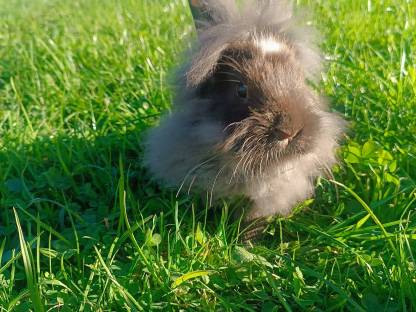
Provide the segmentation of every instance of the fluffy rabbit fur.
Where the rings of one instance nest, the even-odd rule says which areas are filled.
[[[208,21],[199,23],[198,43],[190,53],[190,61],[182,66],[177,75],[178,87],[172,113],[162,119],[159,126],[150,130],[146,140],[145,163],[155,177],[166,185],[186,190],[208,191],[214,198],[241,195],[249,197],[253,203],[251,210],[243,215],[246,221],[278,214],[287,215],[296,204],[313,195],[314,179],[329,170],[336,161],[334,153],[343,127],[343,120],[333,113],[328,112],[325,101],[312,91],[306,80],[316,81],[320,73],[320,57],[310,42],[313,37],[309,31],[297,27],[289,4],[282,1],[245,1],[240,8],[231,0],[204,0],[203,4],[209,17]]]

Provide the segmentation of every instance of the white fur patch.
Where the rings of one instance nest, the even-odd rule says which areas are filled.
[[[285,48],[286,47],[284,43],[279,42],[274,39],[270,37],[268,38],[262,38],[256,43],[258,47],[262,50],[262,52],[266,54],[269,53],[277,53],[282,52]]]

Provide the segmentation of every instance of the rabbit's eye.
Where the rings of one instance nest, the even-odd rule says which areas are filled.
[[[237,86],[236,91],[237,95],[242,98],[247,98],[248,93],[248,89],[247,85],[246,85],[242,83],[241,83]]]

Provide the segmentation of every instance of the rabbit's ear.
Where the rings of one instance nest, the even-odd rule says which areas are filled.
[[[192,88],[197,87],[207,79],[213,74],[216,68],[221,57],[222,53],[227,47],[227,42],[221,45],[217,44],[207,44],[194,56],[191,64],[186,73],[186,85]]]
[[[205,30],[210,27],[220,24],[228,22],[234,18],[238,15],[238,9],[235,0],[189,0],[190,5],[192,14],[194,19],[196,28],[199,33]]]
[[[235,0],[189,0],[192,13],[198,33],[198,44],[196,48],[196,54],[192,57],[192,61],[186,73],[186,84],[191,87],[196,87],[212,74],[215,68],[223,50],[227,48],[232,32],[229,26],[231,21],[237,19],[239,15],[239,11]]]

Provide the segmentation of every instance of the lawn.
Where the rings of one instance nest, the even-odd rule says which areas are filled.
[[[142,167],[142,138],[147,128],[156,124],[160,115],[169,109],[172,97],[169,87],[169,72],[195,34],[186,0],[0,0],[0,311],[110,311],[189,310],[210,311],[416,311],[416,2],[411,0],[297,0],[298,5],[311,7],[315,15],[310,21],[323,33],[321,47],[328,62],[317,90],[328,95],[333,107],[349,121],[349,129],[339,153],[341,164],[334,169],[334,181],[323,179],[316,182],[316,197],[300,205],[290,217],[273,219],[263,239],[253,246],[239,244],[240,226],[230,216],[243,202],[220,202],[210,209],[197,197],[158,187]]]

